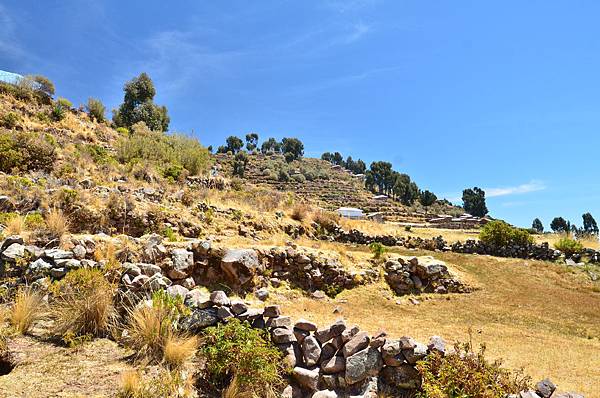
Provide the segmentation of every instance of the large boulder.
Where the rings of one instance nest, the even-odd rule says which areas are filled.
[[[346,367],[346,359],[342,356],[337,355],[325,360],[321,364],[321,368],[324,374],[335,374],[344,371]]]
[[[253,278],[259,270],[260,265],[256,251],[252,249],[226,249],[221,261],[220,266],[229,282],[237,286],[248,286],[252,284]]]
[[[321,348],[318,342],[314,336],[309,336],[304,338],[302,344],[302,349],[305,363],[309,368],[317,364],[321,355]]]
[[[348,385],[351,385],[364,380],[369,377],[377,375],[383,366],[383,361],[380,352],[376,349],[372,347],[369,347],[361,351],[360,351],[346,359],[346,367],[345,380]]]
[[[13,243],[5,249],[0,256],[2,260],[11,262],[15,262],[18,260],[23,258],[25,254],[25,247],[21,244],[17,243]]]
[[[536,384],[535,388],[537,393],[543,398],[550,398],[556,389],[556,387],[552,381],[546,378],[546,379],[542,380],[537,383]]]
[[[193,333],[197,333],[201,332],[204,328],[218,324],[219,319],[216,308],[211,308],[201,309],[197,308],[192,310],[191,314],[182,319],[179,324],[181,328],[184,332]]]

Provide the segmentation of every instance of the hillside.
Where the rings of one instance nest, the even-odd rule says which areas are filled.
[[[345,220],[330,211],[343,206],[359,207],[368,212],[383,212],[389,221],[422,224],[433,214],[460,214],[462,210],[439,202],[427,209],[374,199],[360,179],[319,159],[304,158],[287,163],[281,155],[249,154],[242,178],[232,177],[233,155],[212,155],[194,138],[151,131],[143,122],[119,128],[65,102],[0,85],[0,396],[52,396],[187,397],[255,396],[264,397],[412,396],[453,390],[464,381],[476,391],[464,396],[481,397],[493,385],[499,398],[513,393],[525,398],[575,398],[573,391],[600,398],[598,367],[600,355],[600,252],[591,247],[573,253],[557,251],[540,241],[499,246],[473,240],[480,231],[406,227],[393,223]],[[446,380],[438,365],[462,368]],[[488,346],[485,355],[474,355],[480,342]],[[456,351],[451,347],[458,342],[474,343]],[[501,368],[492,362],[502,357],[506,364]],[[532,381],[513,369],[523,368]],[[207,177],[213,168],[219,175]]]
[[[381,213],[386,221],[414,224],[424,224],[430,219],[442,214],[446,214],[455,216],[465,213],[460,207],[450,206],[445,203],[438,201],[431,206],[425,207],[416,202],[411,206],[404,206],[399,202],[391,199],[383,200],[373,199],[376,195],[368,191],[364,185],[363,178],[323,160],[311,158],[303,158],[287,164],[284,159],[283,155],[266,155],[258,153],[249,155],[245,173],[244,180],[252,184],[285,192],[292,192],[302,199],[324,209],[332,211],[342,207],[353,207],[361,209],[366,213]],[[216,161],[225,175],[232,176],[233,155],[217,154]],[[283,171],[286,175],[285,180],[278,175]]]

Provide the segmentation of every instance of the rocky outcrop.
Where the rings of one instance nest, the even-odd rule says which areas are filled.
[[[470,288],[459,281],[456,277],[451,275],[445,263],[430,256],[416,257],[400,257],[390,258],[385,262],[385,279],[394,292],[399,295],[423,293],[464,293],[470,291]]]

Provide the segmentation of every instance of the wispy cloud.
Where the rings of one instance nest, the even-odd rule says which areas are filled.
[[[361,22],[358,22],[352,26],[352,28],[350,32],[341,38],[341,41],[346,44],[350,44],[359,40],[371,30],[371,27]]]
[[[16,25],[13,18],[4,6],[0,5],[0,55],[2,58],[13,59],[20,59],[25,57],[26,53],[18,41],[15,34],[16,30]]]
[[[522,194],[544,190],[546,187],[544,183],[535,179],[530,182],[514,186],[505,187],[489,188],[484,188],[487,197],[496,197],[512,195],[518,194]]]
[[[167,31],[162,31],[151,37],[145,43],[146,58],[144,68],[164,81],[166,90],[174,91],[186,86],[192,81],[200,78],[207,79],[210,75],[225,72],[228,66],[233,64],[245,52],[234,50],[216,50],[201,44],[201,32]]]

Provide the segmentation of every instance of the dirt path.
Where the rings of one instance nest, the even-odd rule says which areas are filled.
[[[10,341],[9,348],[15,357],[17,365],[8,375],[0,376],[0,397],[54,398],[61,397],[114,397],[118,389],[121,373],[131,367],[124,361],[127,353],[115,343],[106,339],[97,339],[77,349],[61,347],[45,342],[33,337],[18,337]]]

